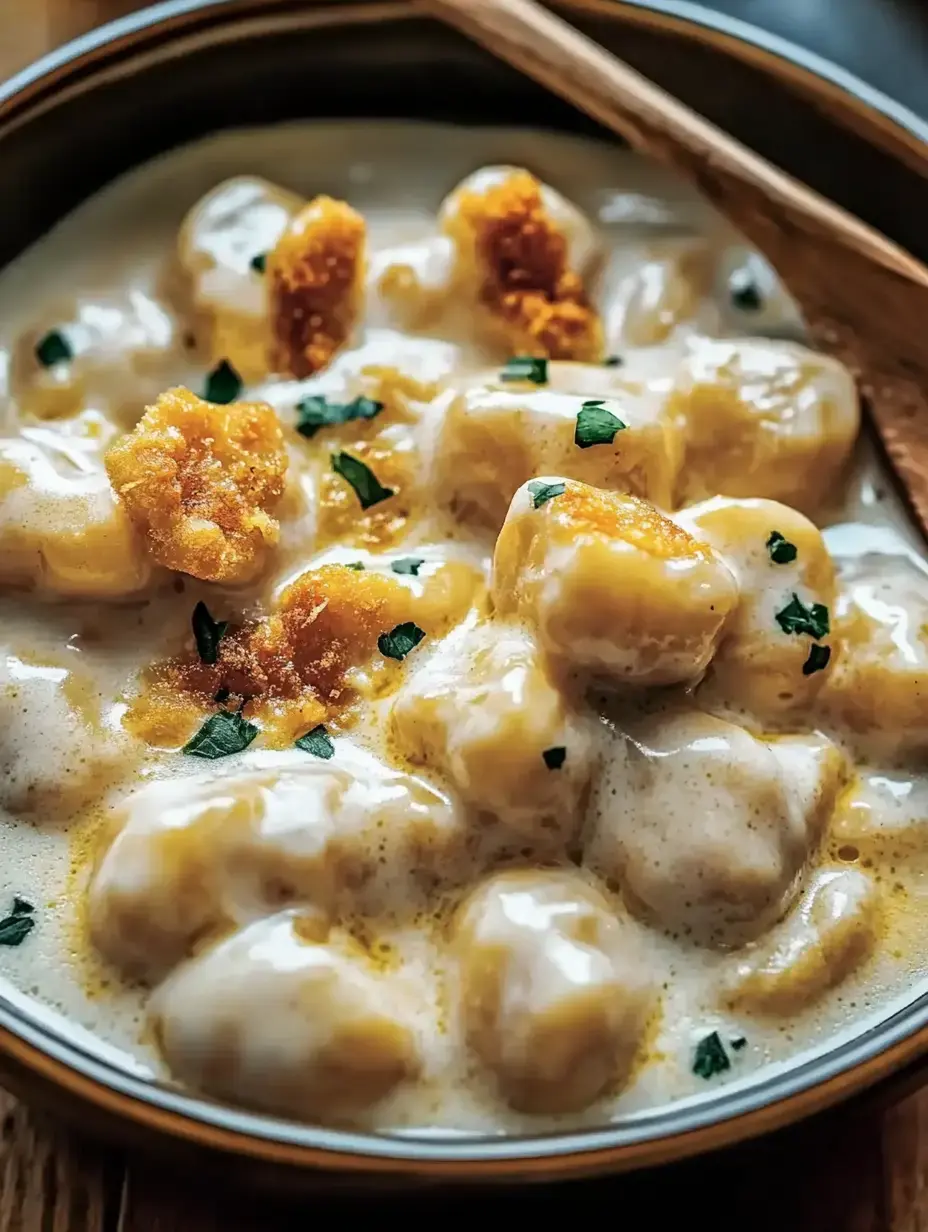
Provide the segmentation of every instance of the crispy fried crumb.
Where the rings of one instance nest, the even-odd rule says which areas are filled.
[[[345,203],[320,195],[296,215],[268,257],[266,271],[275,354],[273,359],[278,370],[303,379],[325,367],[339,348],[347,341],[361,312],[365,270],[365,219]]]
[[[697,540],[648,501],[629,494],[611,492],[584,484],[568,482],[565,492],[551,503],[550,514],[563,520],[573,533],[588,531],[623,540],[631,546],[661,559],[673,560],[689,558],[703,560],[712,558],[711,548]]]
[[[268,550],[278,542],[279,524],[271,515],[283,494],[287,460],[280,426],[272,407],[261,403],[210,404],[183,387],[166,391],[145,413],[134,430],[119,440],[108,452],[104,461],[113,488],[137,527],[143,532],[148,551],[159,564],[211,582],[244,582],[254,577],[262,567]]]
[[[528,172],[518,171],[483,192],[463,191],[449,229],[463,251],[473,250],[479,283],[479,302],[504,323],[512,351],[557,359],[592,361],[600,359],[604,348],[601,321],[589,302],[580,276],[569,269],[567,239],[556,227],[543,204],[540,182]]]

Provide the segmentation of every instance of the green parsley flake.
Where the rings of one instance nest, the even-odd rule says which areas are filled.
[[[210,716],[199,730],[180,751],[189,755],[211,760],[240,753],[250,745],[258,733],[258,726],[242,718],[241,712],[224,710]]]
[[[333,742],[324,725],[320,724],[315,727],[295,741],[295,747],[320,758],[328,760],[332,758],[335,751]]]
[[[75,357],[71,344],[62,332],[56,329],[48,332],[37,343],[34,350],[36,358],[43,367],[50,368],[60,363],[69,362]]]
[[[809,655],[802,668],[803,675],[808,676],[827,667],[831,656],[831,647],[815,644],[810,647]]]
[[[365,571],[366,567],[364,563],[360,561],[347,562],[344,567],[356,571]]]
[[[243,383],[237,371],[227,360],[223,359],[208,375],[203,395],[204,399],[214,404],[225,405],[234,402],[242,391]]]
[[[402,557],[391,562],[391,569],[395,574],[418,576],[418,572],[421,565],[425,563],[423,558],[407,557]]]
[[[717,1031],[713,1031],[697,1043],[692,1064],[692,1072],[696,1075],[707,1080],[731,1068],[731,1064],[721,1039]]]
[[[32,904],[16,895],[13,901],[11,913],[0,921],[0,945],[15,947],[20,945],[35,927],[34,908]]]
[[[747,1044],[747,1040],[745,1036],[731,1037],[729,1040],[730,1047],[735,1051],[741,1051]]]
[[[553,498],[562,494],[567,490],[564,482],[559,482],[548,484],[536,479],[528,484],[528,489],[533,499],[533,506],[536,510]]]
[[[204,664],[213,665],[217,663],[219,644],[228,627],[228,621],[214,621],[205,603],[199,601],[194,609],[191,622],[199,658]]]
[[[298,419],[296,426],[298,432],[305,437],[311,439],[321,428],[345,423],[356,420],[371,420],[384,409],[384,404],[364,396],[359,396],[348,402],[331,401],[323,395],[310,395],[300,401],[296,408]]]
[[[729,282],[729,292],[733,306],[742,311],[751,312],[758,312],[763,307],[763,298],[755,280],[747,269],[742,268],[733,273]]]
[[[793,562],[797,557],[798,549],[779,532],[774,529],[765,543],[771,560],[777,564],[787,564]]]
[[[410,621],[398,625],[389,633],[381,634],[378,640],[378,647],[383,656],[402,661],[425,637],[424,631]]]
[[[266,270],[266,265],[267,253],[258,253],[250,260],[250,267],[255,273],[264,274]]]
[[[830,632],[829,614],[826,606],[816,603],[807,608],[794,592],[790,603],[783,609],[775,614],[775,619],[785,634],[809,635],[817,641]]]
[[[581,409],[577,416],[574,441],[577,446],[583,449],[602,444],[611,444],[618,432],[628,427],[623,421],[607,409],[601,400],[583,402]]]
[[[511,357],[506,363],[501,373],[501,380],[509,382],[527,382],[542,385],[548,382],[548,360],[545,358],[525,357]]]
[[[566,759],[566,748],[562,746],[558,746],[544,750],[542,755],[546,766],[550,770],[557,770],[562,767]]]
[[[371,470],[360,460],[345,452],[331,455],[332,469],[349,483],[356,493],[362,508],[365,510],[393,496],[394,490],[383,486]]]
[[[616,354],[611,354],[603,362],[603,366],[610,368],[622,367],[623,361],[622,357]]]

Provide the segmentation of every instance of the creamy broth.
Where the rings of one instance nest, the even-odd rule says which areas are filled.
[[[60,1011],[82,1042],[132,1067],[280,1114],[401,1130],[492,1131],[602,1122],[787,1066],[922,990],[928,777],[918,769],[928,735],[928,576],[920,544],[864,432],[848,374],[803,349],[797,313],[768,270],[701,201],[658,169],[603,145],[542,132],[334,122],[229,133],[170,154],[124,178],[78,210],[0,276],[0,597],[4,634],[0,798],[6,811],[3,901],[26,900],[36,925],[17,945],[0,945],[0,970],[41,1016]],[[564,264],[565,309],[534,349],[487,296],[473,210],[500,223],[499,190],[524,166],[543,184],[539,207]],[[335,236],[328,272],[346,284],[310,351],[292,303],[284,332],[273,312],[308,250],[307,227]],[[238,430],[183,525],[152,511],[165,459],[197,415],[200,449]],[[181,751],[217,715],[222,737],[248,746],[213,761]],[[501,379],[509,357],[553,352],[548,369]],[[190,619],[199,602],[228,630],[208,625],[195,646]],[[303,209],[318,193],[354,207],[310,216]],[[361,508],[372,476],[393,495]],[[365,460],[352,483],[330,457]],[[167,389],[213,393],[212,410]],[[349,247],[366,230],[366,266]]]

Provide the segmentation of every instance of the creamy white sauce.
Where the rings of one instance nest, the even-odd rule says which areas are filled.
[[[169,155],[126,177],[83,206],[0,275],[0,391],[5,435],[67,451],[66,465],[105,489],[99,459],[106,440],[125,429],[126,349],[140,350],[145,398],[175,383],[201,389],[207,364],[184,345],[184,312],[168,301],[170,262],[184,217],[197,200],[227,177],[256,174],[305,198],[320,193],[348,200],[367,220],[373,285],[388,261],[407,263],[426,293],[441,287],[449,257],[435,233],[435,214],[448,191],[478,167],[519,163],[564,195],[593,225],[606,251],[599,283],[608,347],[626,360],[584,396],[625,399],[632,428],[648,425],[690,334],[798,336],[797,315],[761,261],[749,258],[764,300],[758,313],[733,310],[725,282],[748,255],[705,205],[657,168],[594,143],[542,133],[402,124],[332,123],[229,133]],[[87,946],[81,912],[95,844],[88,838],[132,786],[200,774],[211,765],[141,744],[120,725],[139,670],[177,650],[198,598],[217,610],[256,615],[272,610],[284,586],[311,564],[361,562],[390,576],[387,559],[412,552],[430,562],[458,560],[487,575],[494,536],[455,522],[439,504],[388,552],[346,542],[315,551],[317,473],[310,466],[295,471],[279,552],[261,584],[236,593],[157,570],[146,591],[110,604],[13,594],[1,598],[5,657],[0,706],[3,796],[17,813],[6,817],[0,907],[16,893],[36,904],[37,928],[19,949],[0,947],[0,972],[44,1014],[61,1011],[83,1044],[155,1072],[166,1072],[145,1021],[147,990],[126,983]],[[902,740],[849,726],[842,714],[817,710],[799,725],[821,728],[857,760],[856,804],[840,803],[822,863],[858,860],[886,898],[887,932],[866,965],[797,1013],[771,1019],[720,1006],[719,995],[753,953],[693,946],[681,935],[627,919],[658,992],[661,1009],[646,1054],[625,1089],[564,1117],[537,1117],[508,1109],[488,1072],[465,1047],[459,1017],[449,1010],[449,965],[427,922],[447,909],[405,876],[383,876],[390,907],[377,926],[421,1059],[421,1071],[359,1119],[386,1127],[497,1131],[536,1125],[595,1124],[677,1099],[694,1097],[789,1063],[849,1031],[905,989],[909,999],[923,991],[924,826],[928,823],[928,777],[900,764]],[[924,653],[907,610],[873,592],[872,566],[926,571],[920,543],[867,441],[861,440],[842,495],[826,513],[824,539],[854,601],[886,627],[901,660],[917,667]],[[363,335],[323,373],[306,381],[256,380],[246,396],[268,401],[286,421],[308,393],[340,394],[366,364],[391,364],[426,381],[457,383],[499,360],[474,341],[467,305],[456,304],[442,318],[438,338],[405,334],[386,302],[371,294]],[[65,321],[77,360],[92,337],[106,335],[106,359],[88,368],[71,419],[38,422],[15,399],[17,372],[37,336]],[[210,1048],[209,991],[237,978],[245,942],[232,942],[214,956],[174,1030],[195,1051]],[[570,434],[569,391],[539,393],[535,474],[555,475]],[[386,701],[373,703],[343,756],[349,766],[396,754]],[[589,745],[591,763],[614,756],[616,734],[587,712],[575,719],[557,713],[549,743]],[[274,240],[286,218],[269,210],[255,232],[229,232],[214,250],[243,276],[252,254]],[[708,1083],[691,1072],[694,1046],[711,1031],[747,1044],[729,1052],[731,1068]],[[685,820],[700,783],[700,763],[689,758],[662,785],[669,815]],[[428,471],[451,396],[442,394],[396,442],[413,439]],[[287,928],[259,922],[264,911],[230,872],[226,890],[237,927],[258,918],[257,952]],[[466,622],[445,646],[428,643],[416,651],[415,667],[433,686],[443,659],[470,630]],[[693,305],[666,290],[682,251],[700,264]],[[299,764],[300,756],[253,747],[225,770]],[[274,1047],[273,1025],[260,1037],[239,1095],[253,1101],[262,1048]],[[607,814],[614,767],[599,778],[592,822]],[[45,523],[56,514],[53,500],[33,514],[10,505],[7,520]],[[442,857],[464,885],[473,879],[472,853]],[[83,735],[66,694],[73,675],[89,725]],[[158,994],[163,1014],[184,997],[182,976]],[[263,291],[256,280],[238,310],[260,318]],[[493,769],[476,766],[471,796],[492,790]],[[776,870],[783,909],[791,903],[792,866]],[[95,799],[71,798],[84,773],[95,785]],[[426,759],[423,775],[444,792],[446,784]],[[580,231],[571,246],[580,265],[588,259]],[[215,277],[206,290],[220,302],[229,290]],[[282,970],[292,961],[289,933],[278,954]],[[283,1019],[279,1048],[294,1046],[293,1031]],[[407,585],[421,595],[429,563]],[[855,585],[854,572],[865,565],[871,578]],[[450,791],[449,816],[464,807]],[[888,860],[880,842],[897,842]]]

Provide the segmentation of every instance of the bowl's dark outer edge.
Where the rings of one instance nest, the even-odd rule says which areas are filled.
[[[784,1073],[775,1074],[744,1092],[720,1090],[719,1095],[697,1106],[639,1113],[607,1128],[521,1137],[430,1139],[323,1129],[238,1110],[123,1071],[31,1020],[16,1006],[0,995],[0,1052],[17,1073],[30,1073],[115,1117],[127,1117],[173,1137],[274,1162],[331,1169],[443,1176],[485,1180],[543,1173],[546,1177],[655,1162],[680,1157],[760,1133],[821,1109],[913,1062],[928,1049],[928,992],[856,1039]],[[656,14],[738,40],[793,65],[851,95],[928,146],[928,126],[917,115],[839,67],[772,34],[683,0],[619,0],[615,8]],[[237,0],[170,0],[107,24],[50,53],[0,85],[0,109],[22,95],[28,108],[40,100],[42,81],[68,66],[97,57],[116,41],[186,16],[208,25],[245,16]],[[261,15],[269,19],[287,7],[270,5]],[[184,22],[177,33],[191,32]]]

